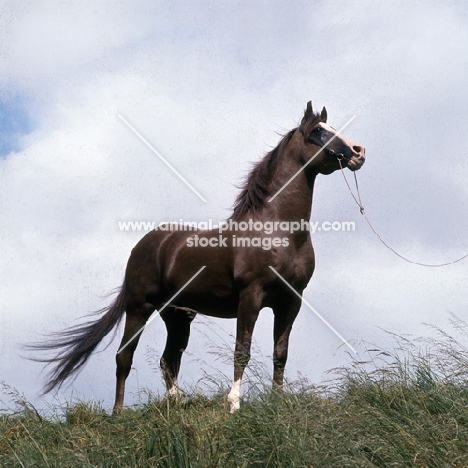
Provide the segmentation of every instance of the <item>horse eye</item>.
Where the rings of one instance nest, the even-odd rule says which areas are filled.
[[[309,140],[313,140],[314,136],[321,138],[322,137],[322,133],[324,129],[320,127],[316,127],[310,132],[309,136]]]

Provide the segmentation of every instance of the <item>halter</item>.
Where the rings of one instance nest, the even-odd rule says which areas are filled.
[[[332,149],[320,144],[316,144],[312,139],[308,138],[309,141],[313,143],[322,148],[326,156],[333,157],[334,157],[339,161],[344,160],[348,162],[353,158],[345,156],[343,153],[337,153]],[[299,125],[298,129],[303,136],[304,134],[304,130],[303,125]]]

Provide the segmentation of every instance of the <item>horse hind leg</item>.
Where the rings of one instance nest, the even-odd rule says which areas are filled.
[[[133,356],[144,328],[149,318],[156,308],[153,304],[146,302],[144,304],[138,305],[127,305],[126,320],[124,334],[116,356],[116,394],[114,408],[114,413],[118,413],[123,406],[124,401],[125,385],[126,380],[130,372],[133,360]]]
[[[196,316],[196,312],[190,309],[174,307],[169,307],[160,314],[166,326],[167,332],[167,339],[165,348],[160,361],[160,365],[169,395],[176,396],[179,394],[178,383],[178,377],[182,355],[186,348],[189,340],[191,323]]]

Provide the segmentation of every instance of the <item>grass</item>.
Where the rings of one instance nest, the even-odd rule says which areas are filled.
[[[189,395],[183,401],[149,398],[147,403],[133,409],[126,409],[118,416],[111,416],[97,404],[79,403],[63,409],[64,416],[44,418],[23,401],[21,411],[0,417],[0,467],[181,467],[315,467],[468,467],[468,352],[462,343],[440,331],[439,339],[415,342],[399,338],[399,350],[390,353],[377,349],[367,351],[372,358],[339,370],[339,377],[321,388],[303,384],[292,385],[284,393],[274,393],[253,383],[239,412],[229,415],[225,392],[210,397]],[[455,323],[458,332],[465,338],[464,327]]]

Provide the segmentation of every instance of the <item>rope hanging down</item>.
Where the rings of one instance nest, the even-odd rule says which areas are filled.
[[[372,231],[377,237],[384,246],[391,251],[397,256],[403,260],[409,263],[421,266],[428,267],[441,267],[451,265],[461,261],[468,257],[468,254],[465,255],[453,261],[445,263],[439,264],[427,264],[413,261],[402,255],[384,241],[375,229],[365,213],[365,209],[362,202],[357,179],[356,172],[354,172],[355,186],[356,184],[357,198],[351,188],[342,167],[341,160],[338,160],[343,177],[352,197],[359,208],[361,213],[364,217],[367,223]]]

